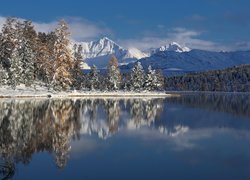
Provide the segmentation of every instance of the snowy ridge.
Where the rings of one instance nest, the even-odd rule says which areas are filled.
[[[183,46],[182,46],[176,42],[172,42],[168,45],[162,46],[156,49],[153,49],[151,52],[151,54],[156,54],[154,53],[160,52],[167,51],[180,53],[187,52],[191,51],[191,49],[187,47]]]
[[[192,50],[187,52],[179,53],[181,52],[172,51],[166,50],[168,51],[160,51],[156,53],[149,57],[139,60],[144,68],[147,68],[150,64],[153,69],[161,69],[165,75],[173,75],[186,73],[191,72],[197,72],[211,70],[224,69],[226,68],[244,64],[250,64],[250,51],[223,52],[213,52],[201,50]],[[129,64],[129,65],[121,67],[123,69],[131,69],[134,65],[134,63]]]
[[[127,64],[135,61],[142,58],[147,57],[147,55],[139,50],[134,48],[132,49],[126,49],[122,47],[113,41],[106,37],[105,37],[96,41],[86,42],[79,42],[76,44],[81,45],[82,45],[83,49],[83,59],[84,57],[86,63],[90,66],[95,65],[99,68],[104,68],[107,66],[108,62],[112,56],[113,55],[115,55],[121,65]]]
[[[187,72],[202,71],[218,69],[223,69],[225,68],[243,64],[250,64],[250,51],[222,52],[215,52],[200,50],[191,50],[190,48],[181,45],[176,42],[172,42],[168,45],[162,46],[156,49],[151,49],[151,55],[146,54],[135,48],[131,49],[126,49],[122,47],[113,41],[106,37],[104,37],[96,41],[86,42],[80,42],[76,44],[82,44],[83,50],[83,56],[85,60],[85,65],[84,69],[89,69],[89,66],[96,65],[98,69],[105,68],[107,65],[113,54],[116,56],[120,65],[123,65],[121,69],[131,69],[134,65],[134,64],[138,59],[142,64],[145,69],[150,65],[155,69],[161,69],[166,74],[169,72]]]

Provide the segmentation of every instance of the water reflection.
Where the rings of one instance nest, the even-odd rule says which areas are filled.
[[[67,164],[71,150],[70,143],[72,140],[78,140],[84,135],[88,136],[90,135],[95,136],[101,139],[106,139],[122,131],[130,135],[141,133],[144,137],[149,138],[158,137],[167,139],[174,138],[176,142],[184,146],[188,147],[192,146],[188,140],[203,137],[208,137],[222,127],[229,129],[242,129],[245,131],[250,131],[250,123],[241,123],[235,124],[235,119],[217,119],[211,118],[206,114],[204,120],[199,112],[182,109],[173,112],[176,108],[184,106],[212,111],[231,113],[235,115],[241,115],[249,119],[250,113],[249,96],[228,94],[221,95],[211,94],[202,94],[197,96],[191,95],[186,95],[179,97],[175,97],[164,99],[59,99],[37,100],[18,100],[12,99],[4,100],[0,100],[0,156],[4,163],[13,165],[21,162],[28,165],[31,161],[33,154],[40,152],[47,152],[52,155],[58,168],[64,168]],[[5,172],[3,168],[0,166],[0,173]],[[197,114],[197,117],[192,117],[192,113]]]
[[[189,93],[191,94],[185,93],[187,94],[184,94],[180,97],[173,97],[168,99],[168,102],[172,103],[181,104],[191,107],[209,109],[207,110],[216,111],[230,113],[232,114],[246,116],[250,117],[250,93],[238,93],[240,94],[234,93]]]
[[[91,134],[96,133],[101,138],[105,139],[120,130],[118,126],[126,122],[120,122],[121,108],[124,111],[128,111],[131,116],[130,117],[129,123],[135,125],[133,126],[138,127],[142,124],[146,124],[150,125],[161,110],[163,105],[163,100],[159,99],[141,100],[124,100],[124,101],[117,99],[88,99],[84,100],[74,99],[59,99],[55,100],[0,100],[0,153],[2,158],[6,162],[10,163],[14,162],[16,163],[20,162],[27,164],[31,161],[32,155],[36,152],[42,152],[46,151],[50,153],[54,156],[55,162],[60,169],[66,166],[69,157],[70,145],[71,139],[80,139],[80,134]]]

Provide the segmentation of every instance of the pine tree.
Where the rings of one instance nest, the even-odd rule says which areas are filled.
[[[160,91],[164,89],[165,84],[165,80],[164,75],[163,75],[161,70],[159,69],[157,69],[156,72],[157,82],[158,82],[156,86],[156,90],[160,90]]]
[[[8,17],[6,21],[3,26],[2,31],[1,42],[0,47],[0,61],[2,64],[3,68],[9,69],[11,65],[11,57],[15,47],[16,40],[15,31],[15,27],[16,19],[12,18],[13,17]]]
[[[148,70],[146,75],[145,84],[145,90],[152,91],[152,90],[156,90],[157,88],[158,81],[155,70],[152,70],[152,67],[150,66],[149,65]]]
[[[133,91],[133,90],[138,91],[144,90],[143,89],[143,87],[145,83],[145,74],[142,66],[140,62],[137,62],[132,70],[130,74],[130,78],[129,89]]]
[[[9,75],[10,73],[9,81],[9,85],[14,89],[16,89],[16,86],[20,85],[22,81],[23,77],[21,76],[23,76],[22,71],[23,73],[23,68],[22,70],[23,65],[21,60],[20,57],[19,50],[20,49],[16,48],[13,53],[11,59],[11,67],[9,69]]]
[[[24,81],[24,65],[23,56],[25,56],[24,52],[23,51],[23,42],[22,25],[20,21],[14,20],[12,25],[12,29],[11,29],[13,34],[12,39],[13,37],[13,46],[11,51],[9,55],[10,56],[9,59],[10,64],[9,71],[9,85],[14,89]]]
[[[26,40],[23,40],[21,44],[20,43],[19,55],[20,60],[22,63],[22,83],[26,85],[24,86],[30,86],[34,83],[35,77],[35,63],[34,61],[35,57],[34,52],[31,47]]]
[[[67,90],[72,84],[72,79],[71,70],[73,67],[74,63],[74,59],[72,55],[71,51],[69,47],[69,37],[68,26],[65,21],[61,20],[58,27],[55,33],[57,37],[57,38],[54,45],[54,55],[53,68],[54,70],[52,82],[53,88],[60,91],[63,90]]]
[[[74,53],[73,51],[74,61],[74,65],[71,73],[72,73],[73,82],[72,84],[74,88],[79,90],[80,89],[82,88],[83,78],[83,73],[81,68],[82,60],[83,62],[82,51],[82,47],[81,45],[77,46],[75,43],[73,49]]]
[[[97,71],[97,69],[95,65],[94,64],[91,68],[91,69],[88,75],[87,82],[86,81],[87,88],[89,88],[91,90],[95,90],[99,89],[100,83],[99,78],[100,80],[99,75]]]
[[[38,49],[38,37],[33,25],[31,21],[25,21],[21,24],[23,24],[22,35],[23,33],[23,39],[24,51],[26,54],[26,58],[25,69],[25,85],[27,86],[31,86],[31,85],[36,78],[37,77],[36,75],[38,72],[38,61],[37,57]]]
[[[8,74],[7,69],[3,67],[3,61],[2,63],[3,59],[1,57],[0,59],[0,86],[2,85],[6,85],[8,81]],[[0,49],[2,49],[3,37],[1,33],[0,34]]]
[[[115,56],[112,56],[112,57],[109,63],[108,68],[107,83],[108,81],[108,90],[118,90],[120,88],[121,82],[121,76],[118,62]]]
[[[11,85],[14,89],[17,85],[21,84],[25,84],[26,86],[30,86],[33,84],[35,77],[35,55],[34,51],[31,46],[32,40],[33,39],[29,39],[27,35],[24,34],[29,34],[28,27],[29,25],[30,27],[30,23],[27,24],[27,21],[23,22],[17,21],[15,25],[15,31],[16,39],[15,48],[12,54],[11,60],[10,75],[10,79]]]
[[[8,73],[5,68],[4,69],[1,62],[0,65],[0,87],[2,85],[6,85],[8,82]]]

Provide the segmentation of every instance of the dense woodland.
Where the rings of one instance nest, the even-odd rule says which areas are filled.
[[[187,91],[219,91],[234,92],[232,91],[246,92],[250,92],[250,65],[235,67],[223,70],[219,70],[173,77],[163,77],[160,71],[154,70],[150,66],[145,71],[138,61],[129,73],[123,74],[120,71],[118,61],[114,55],[107,66],[107,72],[102,75],[94,65],[89,72],[84,74],[81,68],[84,61],[82,55],[82,49],[81,45],[72,44],[70,40],[69,28],[65,21],[60,21],[55,31],[47,33],[36,32],[31,21],[23,21],[9,17],[6,21],[0,34],[0,87],[10,86],[14,89],[21,84],[36,89],[37,86],[43,86],[58,91],[76,90],[93,91],[97,90],[104,91],[114,91],[118,90],[133,91],[155,91],[164,90]]]
[[[241,66],[229,68],[222,70],[217,70],[205,72],[196,73],[180,76],[173,77],[169,77],[165,78],[165,89],[167,90],[182,91],[212,91],[235,92],[250,92],[250,65],[241,65]]]
[[[36,32],[31,21],[23,21],[13,18],[8,18],[3,26],[2,31],[0,34],[0,86],[10,86],[14,89],[20,85],[24,85],[28,87],[45,86],[49,89],[53,89],[58,91],[75,90],[108,90],[112,91],[121,89],[134,91],[149,90],[158,90],[162,89],[163,81],[162,75],[149,67],[146,73],[138,62],[131,72],[131,73],[124,76],[120,73],[116,57],[112,57],[108,65],[107,74],[104,76],[99,73],[95,66],[93,66],[88,74],[83,74],[81,67],[82,62],[83,64],[82,51],[82,47],[77,45],[71,45],[69,28],[65,21],[61,20],[54,32],[44,33]]]

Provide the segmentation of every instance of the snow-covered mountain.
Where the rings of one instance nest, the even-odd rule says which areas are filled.
[[[191,49],[187,47],[179,45],[179,44],[175,42],[172,42],[168,45],[162,46],[156,49],[151,50],[151,53],[152,55],[158,52],[167,51],[175,52],[179,53],[192,51],[191,50]]]
[[[137,61],[139,59],[143,58],[147,56],[146,54],[137,49],[126,49],[118,45],[118,44],[106,37],[105,37],[96,41],[86,42],[80,42],[76,44],[81,44],[83,48],[83,56],[85,60],[86,63],[90,66],[95,65],[99,68],[105,68],[107,65],[112,55],[116,56],[120,64],[121,65],[122,65]]]
[[[83,56],[85,60],[85,69],[89,69],[89,66],[95,65],[99,68],[106,68],[107,65],[113,54],[116,56],[118,60],[120,65],[122,65],[121,69],[129,69],[133,67],[135,62],[139,60],[146,69],[150,65],[156,69],[161,69],[166,74],[175,74],[198,71],[204,71],[208,70],[221,69],[234,66],[235,65],[250,64],[250,51],[222,52],[214,52],[194,49],[194,51],[187,47],[182,46],[175,42],[173,42],[167,45],[151,50],[150,57],[148,54],[144,53],[137,49],[126,49],[122,47],[113,41],[106,37],[104,37],[96,41],[86,42],[80,42],[76,44],[82,44],[83,50]]]
[[[191,72],[205,71],[209,70],[222,69],[233,66],[237,65],[246,64],[250,64],[250,51],[246,51],[224,52],[215,52],[200,50],[180,51],[178,47],[177,50],[170,51],[168,47],[165,51],[159,51],[147,58],[143,58],[139,60],[144,68],[146,68],[150,65],[155,69],[161,69],[164,74],[173,75],[186,73]],[[135,63],[130,63],[129,65],[120,67],[123,69],[129,69],[133,67]]]

